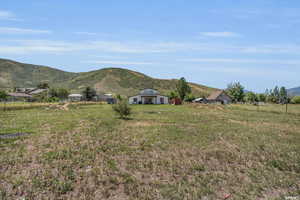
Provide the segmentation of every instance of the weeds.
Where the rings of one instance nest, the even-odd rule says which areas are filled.
[[[214,105],[196,105],[172,106],[160,105],[134,106],[133,120],[121,120],[115,118],[110,105],[94,105],[70,106],[68,111],[38,108],[23,110],[10,110],[5,113],[5,117],[1,117],[1,133],[30,132],[29,136],[10,139],[0,139],[0,199],[143,199],[222,199],[230,193],[232,199],[276,199],[286,196],[299,196],[300,186],[300,117],[299,119],[300,107],[294,106],[291,114],[273,112],[276,107],[261,108],[259,112],[245,105],[234,105],[225,107]]]

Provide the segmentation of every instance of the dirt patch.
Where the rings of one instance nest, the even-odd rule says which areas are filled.
[[[151,121],[129,121],[131,122],[127,122],[126,125],[128,127],[145,127],[158,126],[162,126],[175,125],[171,123],[166,123]]]
[[[66,111],[70,111],[69,110],[68,106],[70,105],[69,101],[68,103],[66,103],[62,105],[50,105],[46,108],[49,109],[54,109]]]

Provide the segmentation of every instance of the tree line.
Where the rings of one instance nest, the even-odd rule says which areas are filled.
[[[231,97],[234,102],[245,102],[254,104],[258,102],[272,103],[281,104],[285,104],[290,103],[299,104],[300,102],[300,96],[296,96],[292,97],[289,96],[287,90],[284,86],[281,87],[275,86],[274,89],[266,89],[265,93],[256,93],[249,91],[245,91],[244,86],[243,86],[238,82],[234,83],[229,84],[226,90],[227,94]]]

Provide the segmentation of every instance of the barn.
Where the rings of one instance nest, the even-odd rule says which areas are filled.
[[[232,100],[230,96],[226,94],[227,93],[223,90],[219,90],[219,91],[214,92],[207,98],[207,102],[210,103],[215,103],[228,104],[232,102]]]

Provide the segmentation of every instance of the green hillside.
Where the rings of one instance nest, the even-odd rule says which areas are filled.
[[[157,90],[164,94],[168,93],[175,88],[176,80],[155,79],[138,72],[119,68],[107,68],[90,72],[76,73],[67,72],[48,67],[20,63],[8,60],[0,59],[0,88],[27,87],[33,87],[42,82],[47,82],[54,87],[63,87],[71,89],[74,92],[80,92],[85,87],[90,86],[94,88],[99,92],[111,93],[125,95],[129,96],[137,93],[141,90],[147,88],[152,88]],[[190,83],[193,93],[198,96],[206,96],[216,89],[192,83]]]
[[[67,82],[78,74],[74,73],[66,72],[49,67],[27,64],[21,63],[9,60],[0,59],[0,88],[26,87],[35,87],[38,83],[43,82],[47,82],[53,86],[57,86],[68,87]]]

